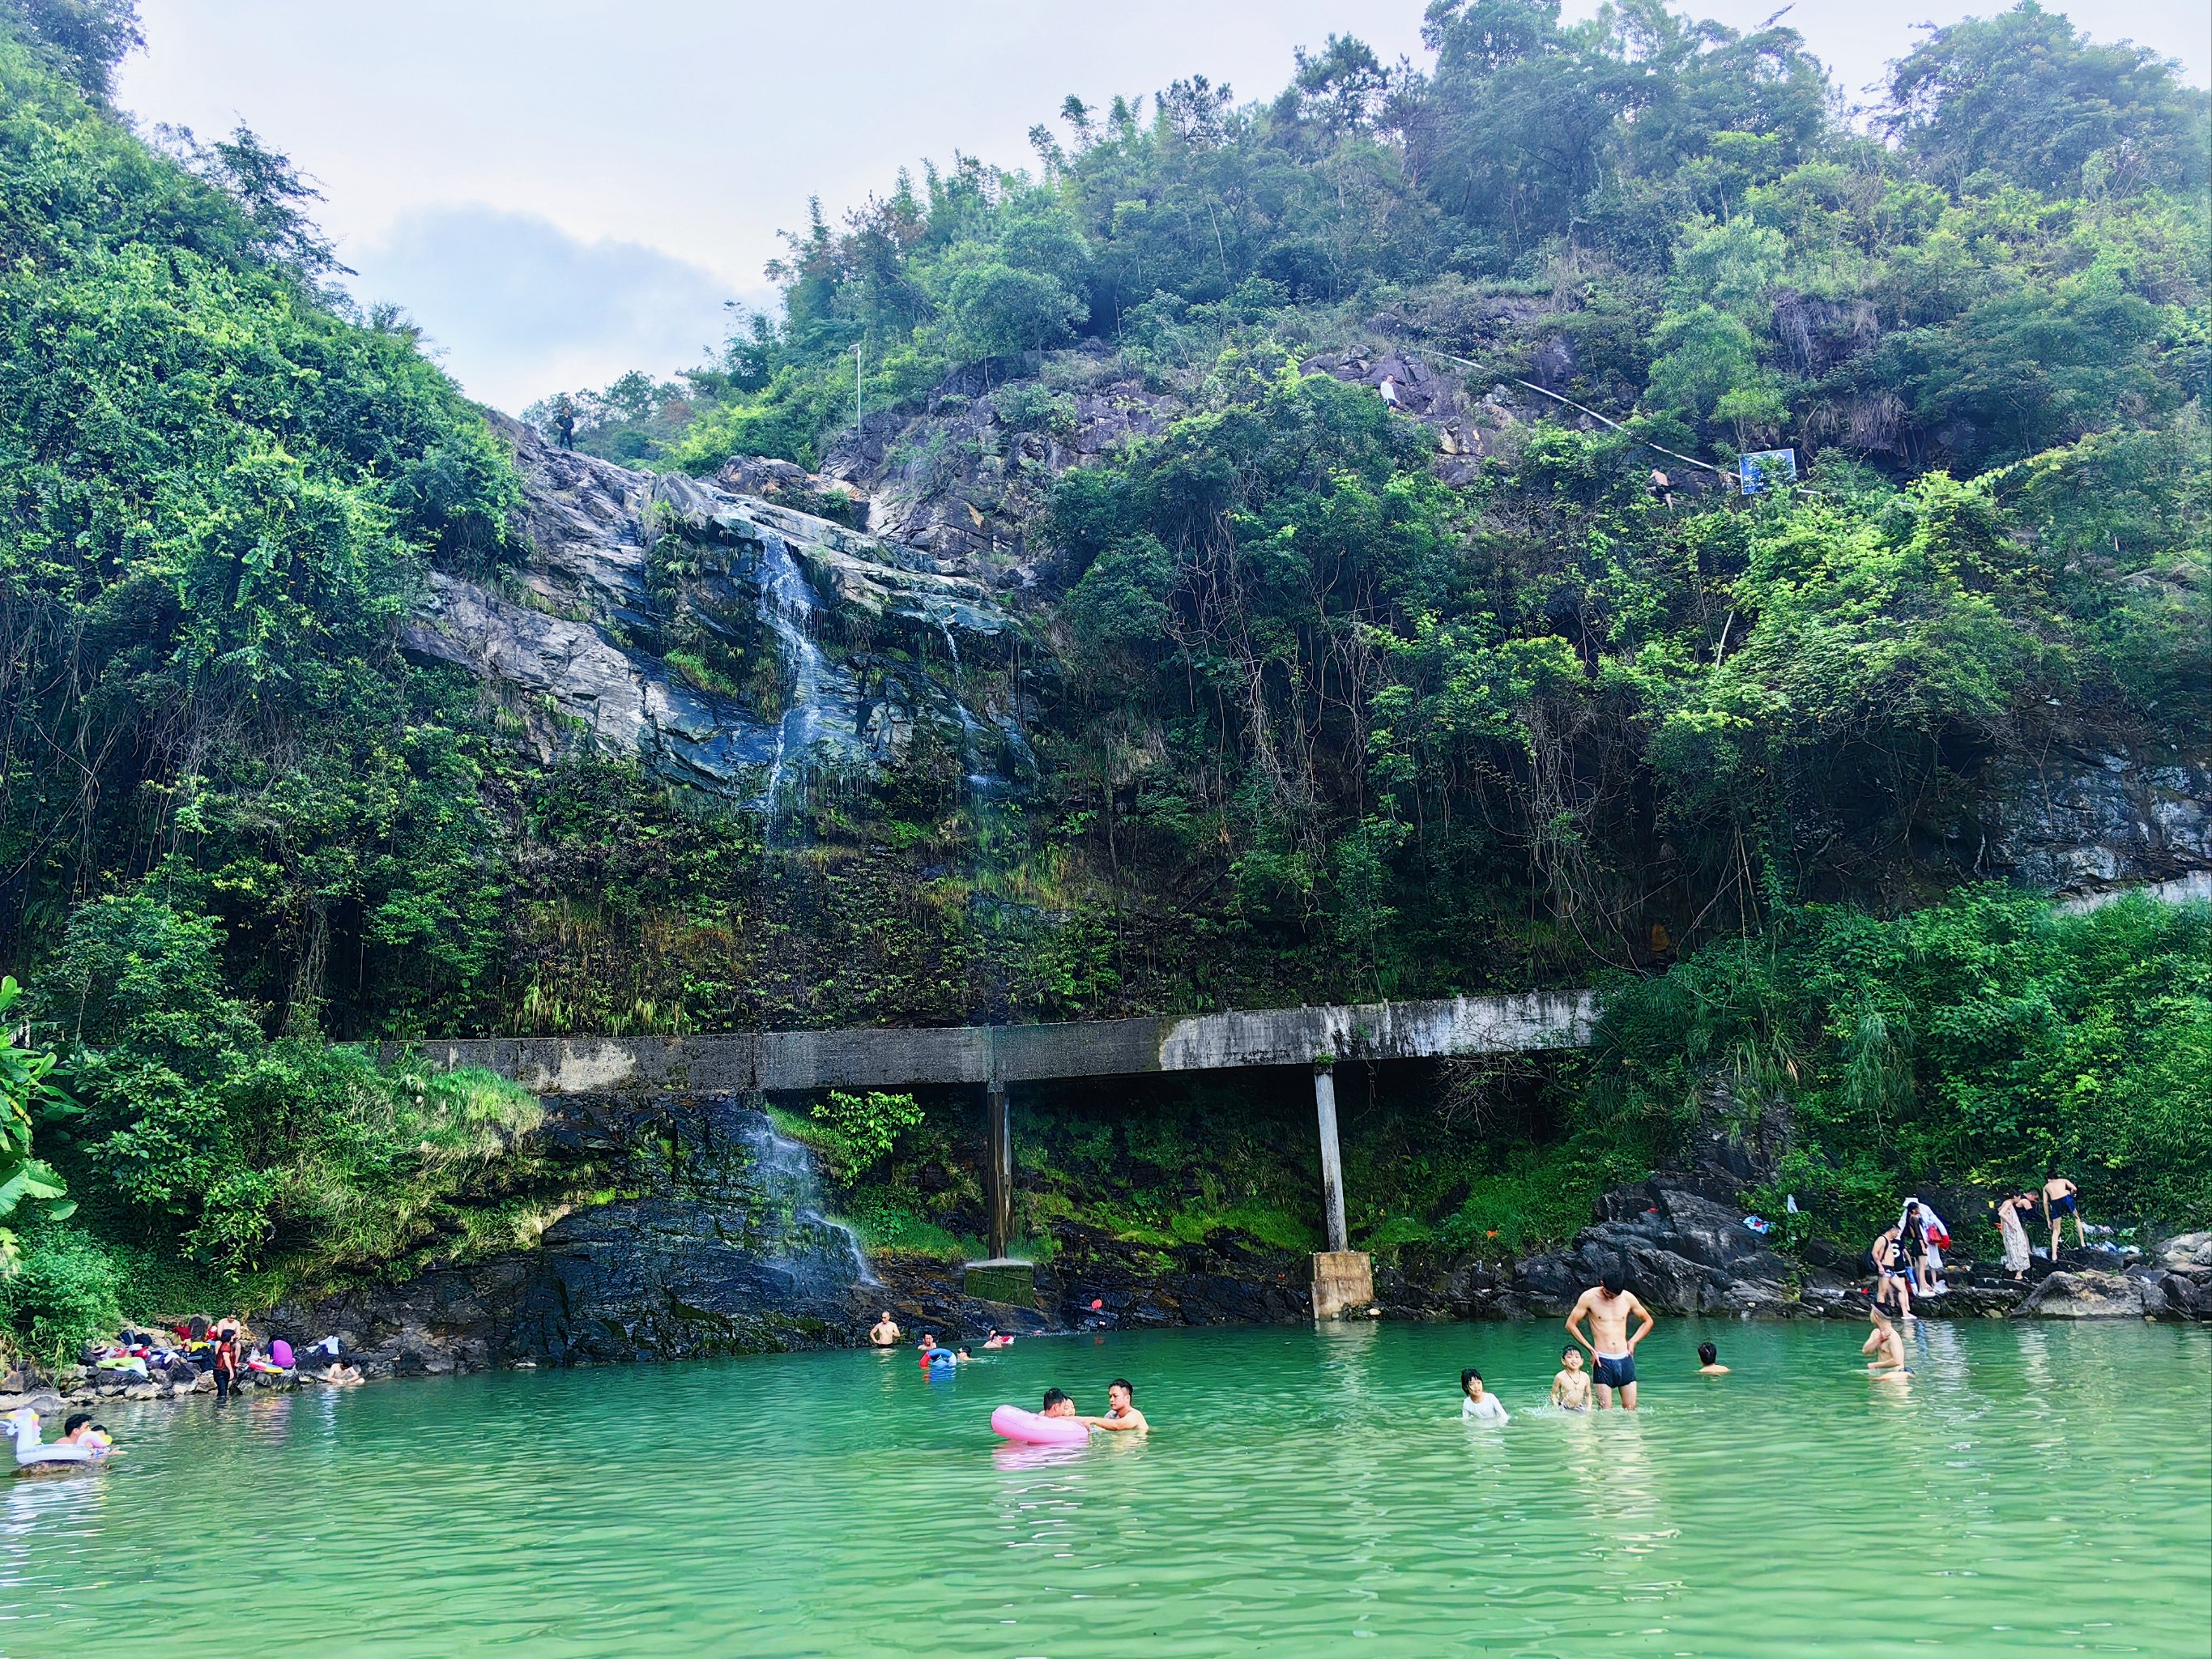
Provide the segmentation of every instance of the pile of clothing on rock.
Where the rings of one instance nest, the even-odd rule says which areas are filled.
[[[111,1343],[88,1345],[82,1359],[90,1382],[97,1393],[126,1392],[142,1385],[162,1385],[172,1394],[212,1389],[220,1401],[242,1387],[289,1387],[307,1381],[341,1388],[362,1381],[362,1369],[349,1361],[337,1336],[327,1336],[299,1352],[283,1338],[262,1342],[234,1316],[215,1320],[199,1314],[156,1331],[125,1327]]]

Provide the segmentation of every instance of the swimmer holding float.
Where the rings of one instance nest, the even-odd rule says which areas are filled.
[[[1072,1397],[1056,1387],[1045,1393],[1041,1411],[1034,1413],[1010,1405],[1002,1405],[992,1413],[990,1428],[1002,1438],[1025,1443],[1073,1445],[1086,1443],[1092,1431],[1148,1433],[1149,1422],[1133,1405],[1133,1386],[1125,1378],[1117,1378],[1109,1386],[1109,1410],[1104,1418],[1079,1415]]]

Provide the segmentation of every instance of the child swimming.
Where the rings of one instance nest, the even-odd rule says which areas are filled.
[[[1708,1376],[1729,1375],[1730,1368],[1718,1363],[1717,1346],[1709,1341],[1699,1345],[1697,1352],[1699,1363],[1699,1374]]]
[[[1462,1372],[1462,1383],[1464,1397],[1461,1414],[1462,1419],[1493,1425],[1501,1425],[1510,1420],[1508,1413],[1496,1396],[1487,1392],[1479,1370],[1470,1368]]]
[[[1589,1409],[1591,1380],[1583,1369],[1583,1357],[1580,1346],[1571,1344],[1563,1349],[1561,1358],[1563,1369],[1556,1374],[1552,1385],[1550,1399],[1552,1405],[1562,1410],[1584,1412]]]

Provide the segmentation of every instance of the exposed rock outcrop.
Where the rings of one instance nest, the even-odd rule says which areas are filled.
[[[2060,1319],[2137,1318],[2162,1311],[2165,1305],[2154,1283],[2123,1273],[2090,1271],[2052,1273],[2033,1289],[2015,1310],[2021,1316]]]
[[[1618,1268],[1633,1291],[1657,1312],[1771,1315],[1787,1312],[1797,1297],[1791,1264],[1745,1224],[1744,1212],[1656,1180],[1644,1187],[1609,1194],[1601,1206],[1601,1219],[1580,1233],[1568,1249],[1521,1262],[1512,1277],[1512,1292],[1534,1312],[1565,1312],[1581,1291]]]
[[[2008,763],[1990,781],[1998,819],[1973,861],[1983,872],[2004,874],[2026,886],[2063,894],[2094,893],[2131,884],[2161,883],[2212,868],[2212,767],[2177,756],[2153,759],[2130,754],[2061,751],[2036,761]]]
[[[462,666],[507,693],[543,757],[580,744],[640,758],[658,776],[714,793],[752,799],[794,769],[870,767],[893,757],[921,720],[940,719],[962,731],[1012,728],[1012,709],[967,710],[954,673],[933,673],[928,657],[937,648],[956,665],[966,637],[970,658],[989,658],[1012,621],[981,584],[939,569],[931,556],[769,499],[674,475],[648,475],[549,446],[526,428],[496,421],[514,447],[525,494],[520,521],[532,549],[527,562],[494,582],[437,571],[399,639],[413,656]],[[791,498],[820,496],[750,462],[733,471]],[[890,656],[874,648],[887,635],[906,649]]]

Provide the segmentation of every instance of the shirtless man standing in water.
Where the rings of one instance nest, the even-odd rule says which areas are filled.
[[[1626,1291],[1623,1273],[1617,1267],[1606,1272],[1600,1285],[1583,1291],[1565,1323],[1569,1334],[1590,1350],[1595,1363],[1592,1377],[1599,1410],[1611,1407],[1613,1390],[1619,1388],[1625,1409],[1637,1410],[1637,1385],[1633,1355],[1635,1347],[1656,1324],[1654,1316],[1635,1295]],[[1643,1322],[1632,1337],[1626,1333],[1627,1321],[1632,1313]],[[1587,1338],[1578,1328],[1586,1318],[1591,1331]]]
[[[1875,1379],[1910,1377],[1903,1342],[1896,1328],[1879,1306],[1869,1304],[1870,1320],[1874,1327],[1861,1352],[1869,1357],[1869,1374]]]
[[[869,1340],[874,1346],[885,1347],[895,1346],[902,1340],[902,1333],[887,1310],[879,1314],[879,1322],[869,1331]]]

